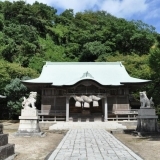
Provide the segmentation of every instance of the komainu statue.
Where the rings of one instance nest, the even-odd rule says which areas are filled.
[[[146,94],[146,91],[142,91],[144,92],[139,92],[140,94],[140,98],[141,108],[147,107],[148,108],[153,108],[154,104],[152,100],[152,96],[150,100],[148,98]]]
[[[34,110],[36,108],[35,105],[37,94],[37,92],[30,92],[30,94],[28,98],[26,100],[25,96],[24,99],[22,103],[22,107],[25,109],[30,109],[31,106]]]

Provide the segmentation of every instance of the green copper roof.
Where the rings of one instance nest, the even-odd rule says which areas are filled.
[[[142,83],[150,81],[136,78],[130,77],[125,68],[121,62],[46,62],[46,63],[43,67],[41,74],[39,78],[23,81],[25,83],[50,83],[55,86],[72,85],[73,85],[82,80],[93,80],[101,84],[102,85],[115,85],[113,86],[121,85],[125,83]]]

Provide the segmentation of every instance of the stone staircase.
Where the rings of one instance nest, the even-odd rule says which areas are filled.
[[[77,129],[82,129],[86,128],[91,129],[104,129],[109,130],[122,129],[126,129],[126,126],[122,125],[124,124],[120,124],[117,122],[113,121],[110,121],[106,122],[57,122],[51,126],[50,125],[49,130],[62,130]]]

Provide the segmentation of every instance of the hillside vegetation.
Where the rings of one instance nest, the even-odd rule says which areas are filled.
[[[160,90],[159,84],[160,80],[160,73],[158,73],[160,68],[160,37],[158,33],[156,33],[155,28],[138,20],[136,21],[128,21],[124,19],[115,17],[104,11],[85,11],[74,14],[74,10],[70,9],[58,14],[56,9],[41,3],[36,2],[31,5],[22,1],[12,2],[6,1],[4,2],[0,2],[0,77],[0,94],[4,94],[6,85],[10,83],[12,79],[18,78],[20,79],[25,76],[33,78],[38,76],[40,74],[44,61],[75,62],[93,62],[122,61],[130,75],[138,78],[149,79],[153,81],[144,88],[148,93],[149,96],[153,95],[153,98],[157,107],[160,102],[159,98]]]

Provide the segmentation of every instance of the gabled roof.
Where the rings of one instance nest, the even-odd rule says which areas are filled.
[[[147,80],[130,77],[125,68],[121,62],[46,62],[46,63],[43,67],[41,74],[38,78],[29,80],[23,81],[23,83],[37,84],[41,84],[45,83],[46,84],[50,84],[54,86],[58,86],[73,85],[80,81],[85,80],[92,80],[97,82],[102,85],[111,85],[116,86],[121,85],[127,83],[143,83],[148,82],[151,80]]]

